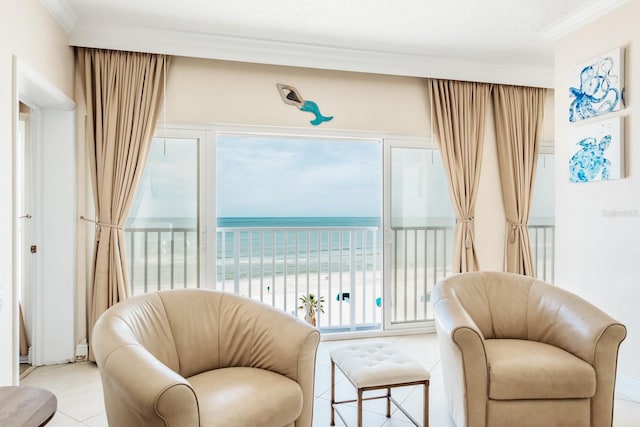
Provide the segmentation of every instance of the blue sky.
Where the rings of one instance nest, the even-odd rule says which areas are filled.
[[[274,138],[232,135],[220,135],[217,142],[217,216],[222,217],[316,217],[331,216],[380,217],[382,201],[381,179],[382,171],[381,146],[378,141]],[[171,218],[196,219],[198,210],[198,146],[197,139],[155,138],[142,181],[130,212],[130,218]],[[422,218],[453,218],[446,179],[437,153],[411,149],[400,149],[392,157],[396,179],[392,191],[392,216],[410,222]],[[531,217],[535,222],[553,215],[553,172],[553,156],[543,155],[538,167]]]
[[[376,141],[351,141],[271,138],[231,135],[221,135],[217,141],[217,213],[219,217],[251,216],[360,216],[377,217],[381,215],[382,198],[382,156],[380,143]]]

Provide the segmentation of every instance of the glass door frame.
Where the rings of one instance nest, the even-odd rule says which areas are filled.
[[[216,262],[217,245],[216,232],[216,138],[218,134],[234,134],[318,138],[336,138],[360,140],[381,140],[383,169],[381,186],[383,203],[382,211],[383,254],[382,258],[383,278],[382,290],[383,294],[382,322],[380,331],[337,333],[331,335],[332,339],[353,338],[378,334],[410,332],[435,332],[434,321],[428,320],[423,322],[392,324],[389,314],[391,297],[391,259],[387,243],[392,238],[391,227],[390,196],[391,148],[402,148],[437,149],[435,141],[428,137],[397,136],[376,132],[340,131],[321,129],[299,129],[244,125],[179,125],[173,124],[156,130],[155,136],[194,137],[200,139],[199,150],[199,198],[200,256],[200,288],[215,289],[217,271]]]
[[[213,175],[215,179],[215,161],[209,166],[209,151],[216,151],[210,149],[213,134],[209,129],[192,126],[165,125],[156,128],[153,138],[159,138],[192,139],[197,140],[198,169],[197,173],[198,187],[197,194],[198,202],[198,242],[199,246],[198,259],[198,288],[214,288],[208,285],[207,252],[207,246],[209,243],[209,239],[207,231],[207,213],[209,210],[207,192],[207,179],[210,173],[209,169],[214,168]],[[215,229],[212,235],[215,243]]]
[[[393,324],[391,315],[392,307],[392,287],[393,283],[392,276],[394,269],[392,264],[394,251],[393,240],[391,203],[392,195],[392,150],[398,148],[431,150],[436,149],[435,140],[431,138],[407,137],[403,138],[383,138],[383,145],[383,266],[383,329],[387,331],[416,330],[423,332],[435,332],[435,324],[433,320],[427,320]]]

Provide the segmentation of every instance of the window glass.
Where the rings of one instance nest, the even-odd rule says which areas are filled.
[[[217,221],[216,288],[258,299],[313,322],[325,331],[340,331],[381,327],[381,309],[375,302],[381,298],[382,241],[381,224],[382,200],[382,155],[381,142],[377,140],[345,140],[326,138],[305,138],[220,134],[216,140],[216,199]],[[312,316],[307,311],[310,300],[313,304]]]
[[[390,258],[389,267],[389,279],[391,300],[389,318],[391,324],[402,324],[422,322],[433,318],[430,296],[434,285],[451,273],[451,261],[453,250],[453,228],[455,224],[455,217],[451,204],[446,176],[439,152],[433,149],[396,146],[390,149],[391,171],[390,181],[391,219],[390,240],[387,245],[390,250],[385,254]]]
[[[154,138],[144,172],[133,202],[125,228],[129,274],[133,294],[145,293],[150,291],[198,286],[198,262],[199,258],[198,243],[198,139],[178,138]]]
[[[529,221],[529,231],[536,278],[553,283],[554,275],[555,201],[554,183],[555,161],[555,155],[548,149],[542,151],[539,155],[537,165],[536,175]]]

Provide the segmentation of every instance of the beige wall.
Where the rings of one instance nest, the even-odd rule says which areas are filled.
[[[276,82],[296,86],[303,97],[317,102],[323,114],[336,117],[316,128],[317,133],[335,129],[362,132],[372,132],[384,135],[425,137],[431,134],[430,111],[426,80],[419,78],[390,76],[241,63],[179,57],[173,59],[167,84],[167,99],[166,116],[160,118],[170,123],[253,125],[312,129],[308,122],[313,116],[282,102],[276,88]],[[476,211],[476,231],[479,261],[483,270],[502,270],[505,221],[500,184],[492,109],[490,105],[485,134],[482,171]],[[549,91],[546,107],[547,119],[544,125],[543,138],[547,143],[553,143],[553,92]]]
[[[640,393],[640,366],[637,362],[640,358],[640,312],[637,307],[640,296],[640,273],[638,269],[640,224],[640,150],[637,143],[640,118],[636,101],[640,98],[640,86],[637,81],[640,70],[640,34],[637,21],[640,14],[640,1],[635,0],[559,41],[556,46],[555,59],[555,125],[557,141],[556,148],[556,248],[556,280],[559,285],[576,292],[603,309],[628,327],[628,335],[621,347],[618,373],[623,385],[635,385],[636,391]],[[620,113],[611,113],[608,117],[620,115],[625,119],[625,142],[627,179],[577,184],[569,184],[568,159],[576,149],[568,144],[569,73],[576,65],[617,47],[626,47],[626,97],[629,105]],[[621,216],[607,216],[604,211],[618,211],[625,214]]]
[[[276,82],[296,86],[302,97],[317,103],[323,115],[335,117],[332,121],[323,123],[317,130],[331,129],[388,132],[405,135],[427,135],[430,130],[428,120],[429,106],[426,82],[422,79],[384,76],[379,75],[241,63],[181,57],[175,57],[172,62],[167,84],[167,122],[207,124],[230,124],[314,128],[308,123],[314,116],[310,113],[302,112],[282,101],[276,87]]]
[[[73,99],[73,50],[69,48],[67,35],[39,0],[20,0],[2,5],[0,17],[0,207],[0,283],[3,299],[3,308],[0,317],[0,385],[11,384],[14,380],[14,364],[17,353],[11,344],[14,326],[13,293],[13,222],[14,218],[13,205],[13,157],[14,123],[17,119],[17,104],[14,104],[13,85],[13,56],[18,57],[69,97]]]

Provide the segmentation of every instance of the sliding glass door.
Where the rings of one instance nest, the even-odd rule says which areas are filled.
[[[439,153],[427,139],[394,140],[209,131],[201,132],[174,131],[156,138],[126,226],[128,263],[133,294],[176,288],[201,287],[236,293],[268,303],[296,316],[309,320],[308,303],[315,300],[314,322],[324,333],[379,329],[425,327],[433,318],[430,300],[433,284],[450,273],[454,220],[447,183]]]
[[[216,136],[215,177],[216,212],[215,271],[215,288],[239,294],[265,302],[301,318],[311,321],[324,332],[340,332],[382,328],[382,265],[381,216],[382,150],[380,140],[221,133]],[[310,303],[315,307],[311,316],[306,312]]]
[[[424,140],[385,140],[385,207],[384,230],[385,288],[385,324],[387,328],[401,328],[425,326],[433,317],[430,301],[431,291],[436,283],[450,273],[453,236],[454,216],[451,206],[446,179],[439,153]]]
[[[156,136],[153,141],[142,179],[136,193],[125,228],[127,263],[132,295],[167,289],[199,287],[199,148],[202,137],[198,134],[174,132],[171,136]]]

